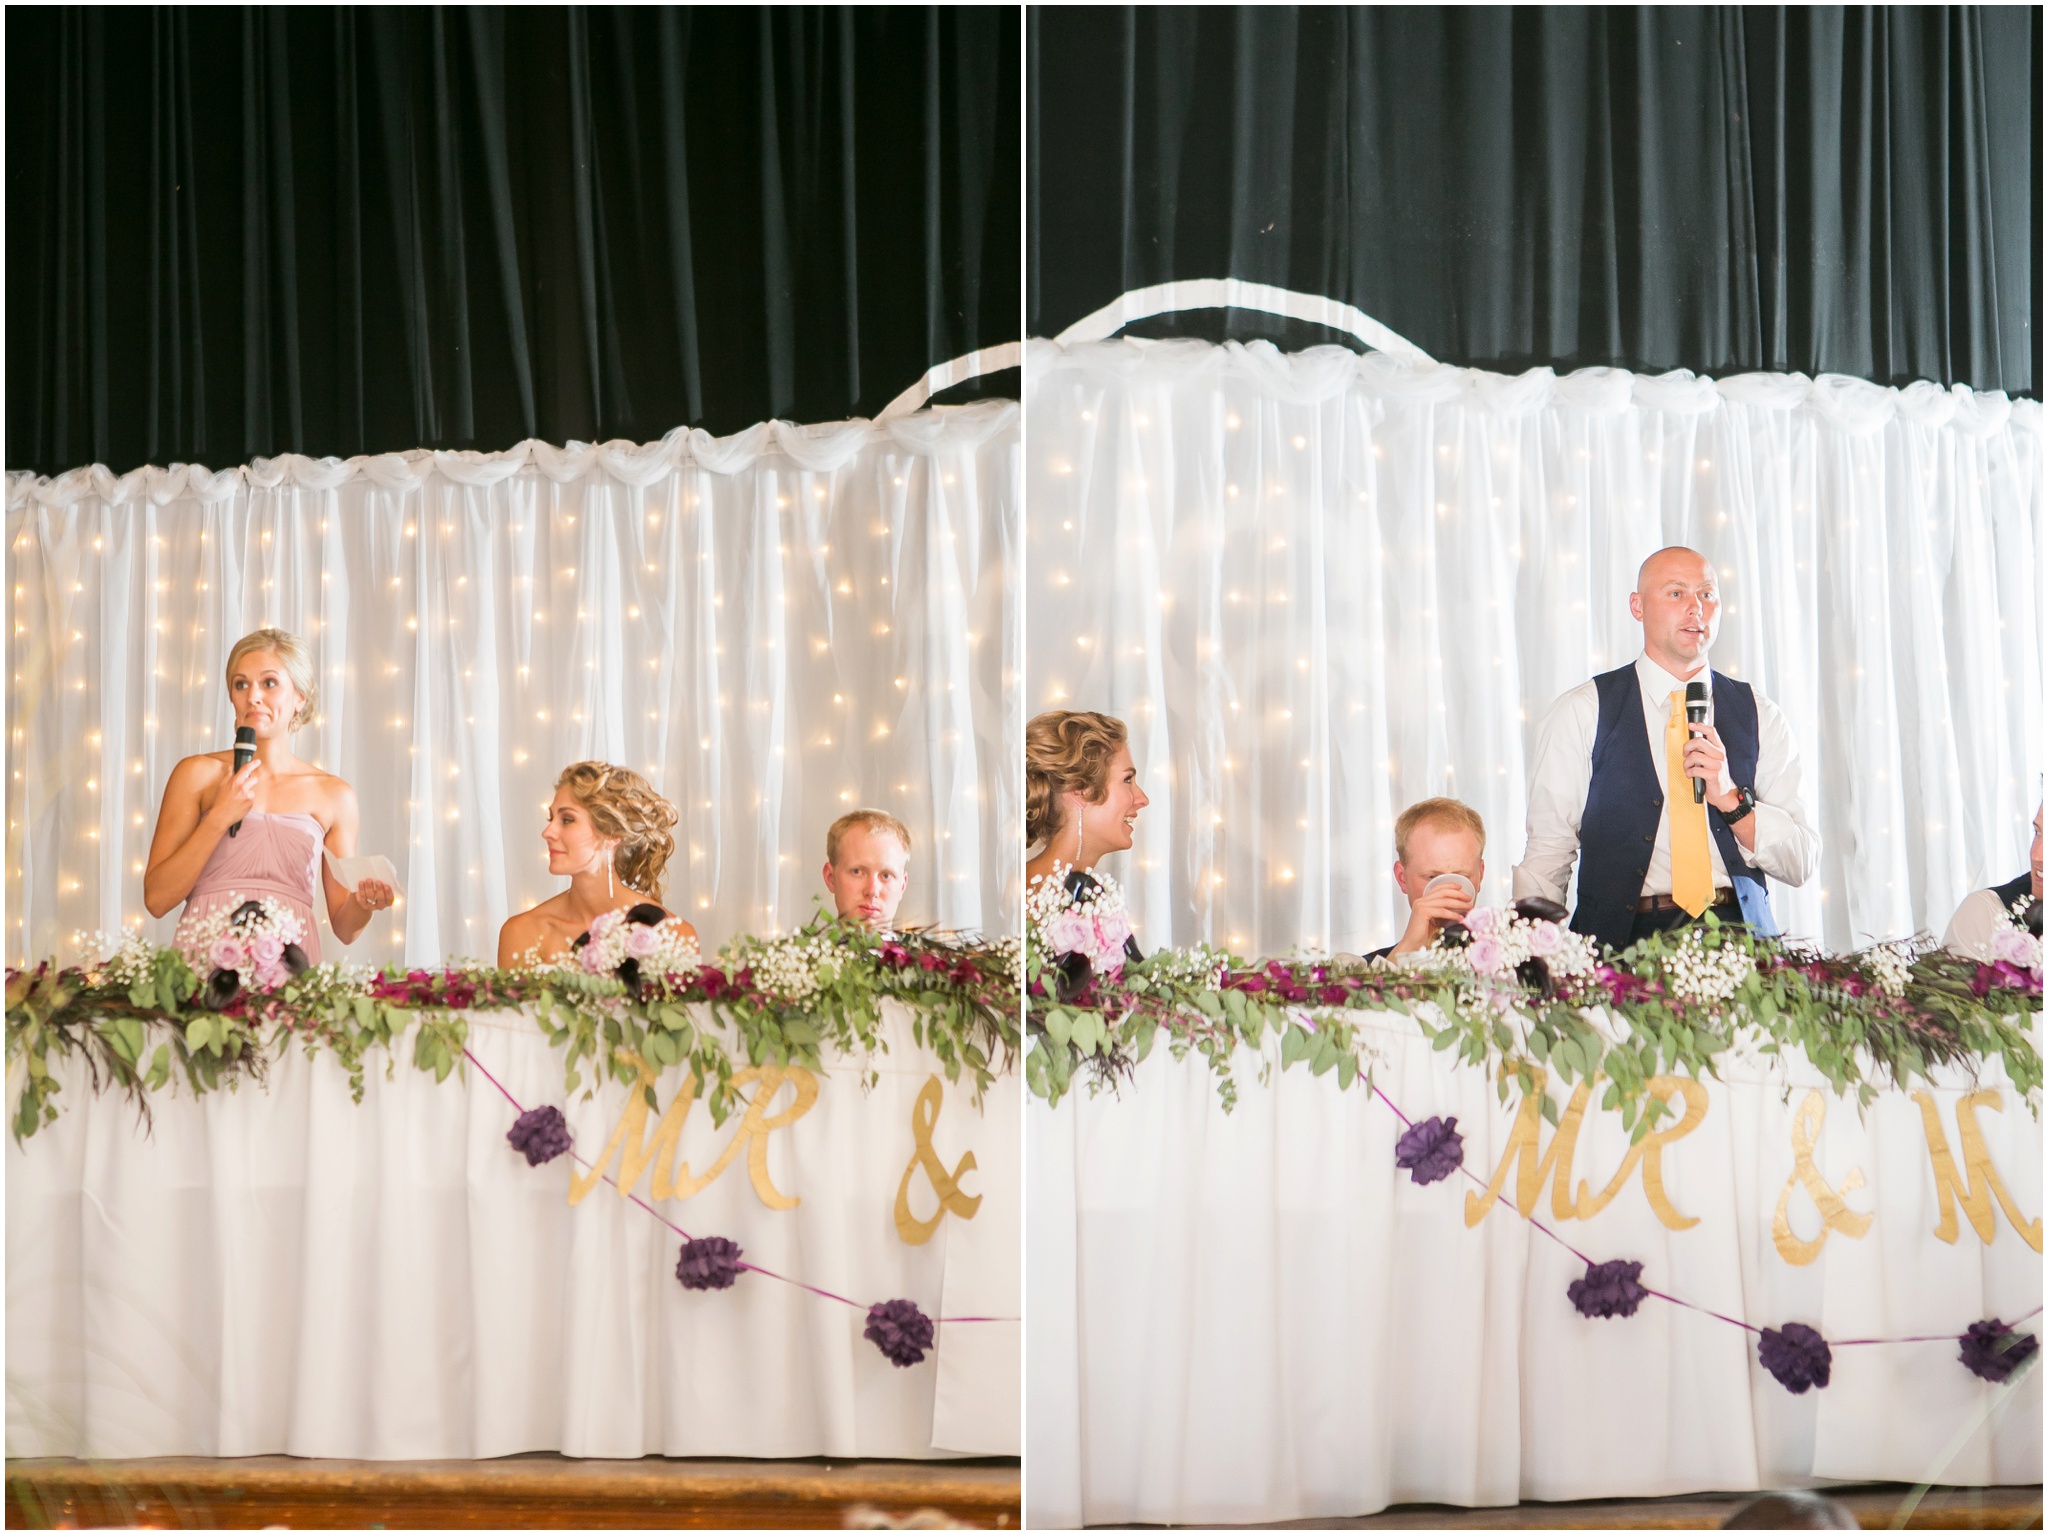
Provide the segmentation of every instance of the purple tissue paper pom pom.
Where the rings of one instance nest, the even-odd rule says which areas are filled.
[[[1960,1359],[1972,1373],[1991,1383],[2001,1384],[2027,1359],[2038,1351],[2038,1341],[2034,1334],[2016,1331],[1996,1318],[1971,1324],[1966,1334],[1960,1337]]]
[[[1822,1336],[1808,1325],[1792,1322],[1781,1329],[1763,1328],[1759,1345],[1761,1365],[1792,1394],[1801,1394],[1811,1387],[1827,1387],[1830,1378],[1831,1350]]]
[[[551,1105],[524,1111],[507,1134],[508,1141],[525,1156],[531,1166],[538,1166],[550,1161],[570,1149],[571,1135],[561,1110]]]
[[[687,1290],[721,1290],[731,1287],[735,1282],[741,1267],[742,1248],[730,1239],[718,1236],[687,1240],[682,1247],[675,1275]]]
[[[896,1299],[871,1306],[864,1334],[895,1366],[907,1368],[920,1362],[933,1344],[935,1333],[934,1323],[913,1302],[903,1299]]]
[[[1447,1177],[1462,1164],[1463,1137],[1456,1131],[1457,1116],[1446,1118],[1433,1116],[1414,1125],[1400,1137],[1395,1148],[1397,1167],[1410,1170],[1414,1183],[1426,1185]]]
[[[1648,1293],[1638,1282],[1643,1264],[1637,1261],[1614,1260],[1609,1262],[1590,1264],[1585,1275],[1568,1285],[1568,1295],[1580,1315],[1590,1319],[1632,1316]]]

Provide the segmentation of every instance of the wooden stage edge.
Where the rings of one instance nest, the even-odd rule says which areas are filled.
[[[1438,1505],[1400,1505],[1372,1515],[1227,1528],[1267,1529],[1612,1530],[1656,1531],[1720,1528],[1736,1511],[1763,1494],[1712,1492],[1651,1499],[1585,1500],[1470,1509]],[[2013,1530],[2042,1528],[2043,1504],[2041,1485],[2008,1485],[1962,1488],[1916,1488],[1899,1484],[1848,1484],[1815,1489],[1844,1505],[1863,1529]]]
[[[844,1528],[855,1510],[872,1509],[893,1522],[927,1511],[979,1528],[1018,1529],[1020,1522],[1020,1463],[1016,1458],[937,1461],[800,1459],[788,1460],[685,1459],[589,1460],[537,1452],[491,1460],[395,1462],[263,1456],[231,1459],[159,1458],[126,1460],[14,1459],[7,1462],[6,1527],[309,1528]]]

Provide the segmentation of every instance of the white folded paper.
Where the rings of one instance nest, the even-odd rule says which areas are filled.
[[[329,850],[323,849],[327,864],[337,881],[353,894],[364,879],[377,879],[389,884],[397,895],[404,894],[398,884],[394,865],[386,855],[374,855],[339,858]]]

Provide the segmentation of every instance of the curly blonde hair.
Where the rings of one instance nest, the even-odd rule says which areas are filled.
[[[617,878],[659,902],[663,892],[663,871],[676,846],[671,829],[679,823],[678,810],[635,771],[599,761],[583,761],[564,768],[554,787],[568,790],[585,809],[600,836],[619,839],[613,865]]]
[[[228,654],[223,674],[231,691],[233,674],[238,664],[248,655],[264,652],[274,653],[302,700],[301,706],[288,723],[287,730],[295,732],[316,719],[317,690],[313,665],[304,643],[294,634],[278,628],[266,627],[254,631],[238,640]]]
[[[1026,728],[1026,846],[1048,843],[1061,826],[1060,798],[1068,792],[1079,791],[1089,803],[1100,803],[1108,795],[1110,764],[1128,739],[1125,724],[1112,716],[1090,711],[1047,711],[1030,720]]]

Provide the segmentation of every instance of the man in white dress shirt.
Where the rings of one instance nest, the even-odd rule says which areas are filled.
[[[1985,962],[1992,958],[1990,943],[1994,932],[2012,922],[2012,913],[2028,897],[2037,908],[2041,900],[2043,867],[2043,825],[2041,812],[2037,810],[2031,856],[2031,870],[2002,885],[1976,891],[1965,898],[1952,918],[1943,940],[1943,947],[1960,956]]]
[[[1619,948],[1653,933],[1699,920],[1706,911],[1769,936],[1779,930],[1770,908],[1765,876],[1799,887],[1817,868],[1820,844],[1803,791],[1798,751],[1779,708],[1748,685],[1711,671],[1707,655],[1718,628],[1719,598],[1713,566],[1692,549],[1671,546],[1650,556],[1641,567],[1629,611],[1643,626],[1644,650],[1635,662],[1572,689],[1555,702],[1538,728],[1531,765],[1526,853],[1512,880],[1515,898],[1536,895],[1564,904],[1575,860],[1579,865],[1578,901],[1570,925]],[[1686,684],[1696,679],[1710,688],[1711,724],[1688,724],[1684,715]],[[1692,777],[1705,780],[1704,803],[1693,799]]]

